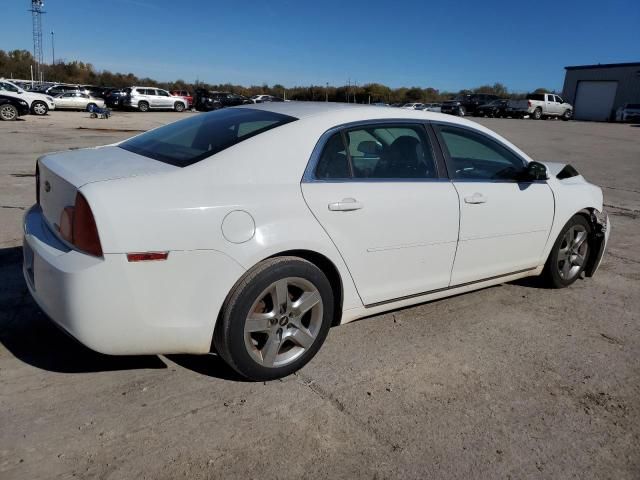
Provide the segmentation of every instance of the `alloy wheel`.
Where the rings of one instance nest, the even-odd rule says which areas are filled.
[[[18,115],[17,109],[13,106],[9,104],[5,104],[0,107],[0,117],[3,120],[9,121],[10,120],[14,120]]]
[[[323,319],[323,303],[319,290],[308,280],[297,277],[290,277],[277,280],[264,290],[253,304],[246,319],[244,328],[245,346],[251,357],[262,366],[272,368],[285,366],[297,360],[312,346],[321,330]]]
[[[588,233],[584,225],[574,225],[568,229],[563,238],[557,256],[557,267],[559,276],[566,281],[571,280],[577,276],[584,266],[588,252],[588,240],[587,242]]]
[[[33,112],[37,115],[45,115],[48,110],[47,105],[41,102],[36,102],[33,106]]]

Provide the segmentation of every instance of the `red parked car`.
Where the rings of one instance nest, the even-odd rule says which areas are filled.
[[[185,90],[174,90],[169,92],[172,96],[176,96],[185,98],[187,100],[189,109],[190,108],[192,108],[193,104],[193,97],[191,93]]]

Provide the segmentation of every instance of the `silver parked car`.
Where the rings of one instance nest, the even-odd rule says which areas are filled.
[[[122,105],[126,108],[135,108],[142,112],[148,111],[152,109],[157,109],[174,110],[178,112],[182,112],[188,108],[188,102],[185,98],[172,96],[168,91],[162,89],[150,87],[133,87],[125,89],[125,95],[122,100]]]
[[[627,103],[617,109],[616,114],[616,121],[619,122],[636,121],[640,121],[640,103]]]
[[[55,108],[58,109],[87,110],[87,111],[94,107],[104,108],[105,105],[104,100],[92,96],[86,93],[76,92],[69,92],[60,94],[54,98]]]

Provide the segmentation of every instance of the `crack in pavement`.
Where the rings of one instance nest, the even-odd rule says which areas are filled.
[[[323,400],[327,402],[350,419],[363,430],[370,435],[380,444],[390,448],[394,452],[402,451],[403,447],[386,438],[375,429],[368,424],[359,419],[350,413],[342,402],[315,382],[312,378],[298,371],[293,374],[301,380],[299,383],[308,388],[315,394]]]
[[[612,189],[612,190],[623,191],[634,193],[640,193],[640,191],[632,189],[619,187],[614,187],[602,185],[600,185],[601,188]]]

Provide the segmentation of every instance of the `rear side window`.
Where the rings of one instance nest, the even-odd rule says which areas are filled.
[[[242,108],[223,109],[208,113],[199,115],[161,127],[133,138],[120,144],[121,148],[152,159],[180,167],[184,167],[193,164],[222,151],[247,139],[296,120],[296,118],[281,114],[265,111]]]
[[[315,177],[320,180],[345,179],[373,179],[396,180],[437,178],[437,173],[430,143],[422,126],[376,125],[356,128],[334,134],[326,143],[316,168]]]

